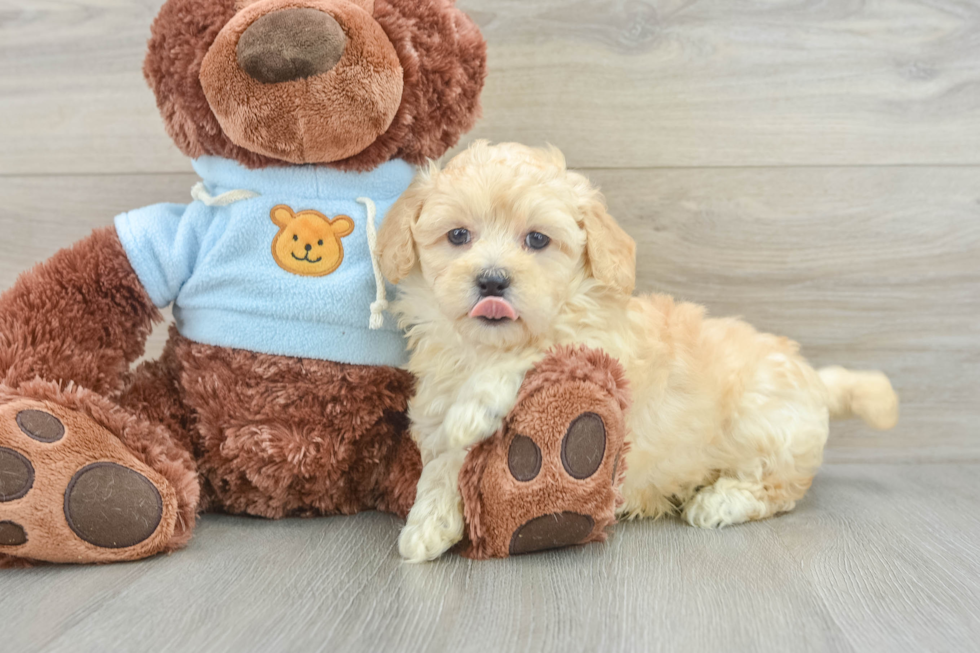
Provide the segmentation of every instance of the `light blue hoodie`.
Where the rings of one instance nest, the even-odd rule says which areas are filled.
[[[193,342],[270,354],[329,360],[345,363],[400,366],[406,361],[404,337],[390,316],[375,318],[380,329],[369,328],[373,302],[394,295],[390,287],[377,294],[376,274],[368,244],[368,211],[375,206],[378,225],[396,199],[407,189],[416,169],[402,160],[391,161],[368,173],[352,173],[308,165],[249,170],[231,160],[204,156],[193,163],[204,184],[195,188],[195,201],[189,205],[159,204],[121,214],[115,220],[116,229],[129,259],[155,305],[162,308],[172,303],[178,331]],[[296,272],[307,264],[296,255],[281,266],[272,246],[280,232],[303,256],[306,234],[292,235],[284,230],[282,216],[306,212],[314,226],[325,226],[323,221],[346,215],[353,223],[353,231],[339,239],[343,255],[337,268],[318,277]],[[273,221],[273,208],[280,216],[279,224]]]

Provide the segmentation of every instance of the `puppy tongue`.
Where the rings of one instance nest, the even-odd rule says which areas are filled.
[[[486,297],[478,302],[470,312],[470,317],[482,317],[490,319],[506,319],[517,320],[517,313],[510,303],[504,299],[499,297]]]

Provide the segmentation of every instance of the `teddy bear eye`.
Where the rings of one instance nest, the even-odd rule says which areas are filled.
[[[322,240],[318,240],[318,245],[321,246],[323,245],[323,240],[321,239]]]
[[[460,246],[470,242],[470,233],[467,229],[457,228],[448,232],[447,237],[450,243],[456,246]]]
[[[293,241],[298,241],[298,235],[294,235],[293,237]]]

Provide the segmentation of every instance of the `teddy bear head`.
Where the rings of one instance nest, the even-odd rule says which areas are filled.
[[[143,70],[170,134],[180,149],[190,157],[213,155],[233,159],[250,168],[290,164],[320,164],[344,170],[368,170],[396,157],[416,164],[443,155],[479,117],[479,97],[486,71],[486,46],[476,25],[455,6],[455,0],[167,0],[154,23]]]

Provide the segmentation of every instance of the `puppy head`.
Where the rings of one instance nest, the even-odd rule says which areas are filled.
[[[462,337],[500,346],[520,345],[550,332],[564,304],[580,289],[584,280],[593,277],[606,291],[628,296],[634,287],[635,245],[607,213],[600,193],[581,175],[567,171],[562,153],[555,149],[535,149],[516,144],[491,145],[481,140],[453,159],[441,172],[434,164],[419,177],[389,212],[379,235],[379,250],[382,272],[395,284],[417,271],[430,297],[412,296],[409,301],[431,301]]]

